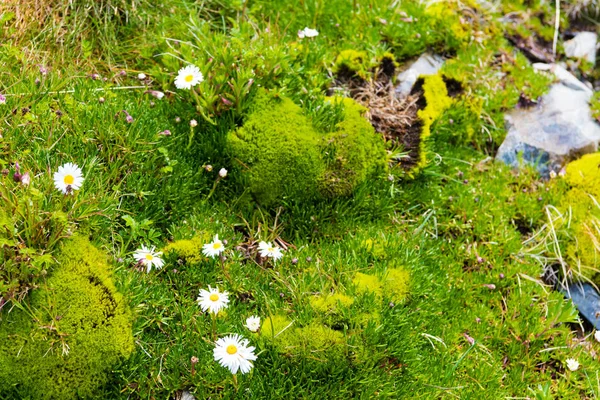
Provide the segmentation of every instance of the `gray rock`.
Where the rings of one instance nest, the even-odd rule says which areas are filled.
[[[505,115],[507,135],[499,149],[496,158],[511,166],[518,167],[521,162],[535,166],[543,177],[548,177],[551,171],[558,172],[564,164],[585,154],[597,151],[600,140],[600,126],[592,119],[589,102],[593,94],[591,90],[562,67],[556,65],[536,64],[535,69],[553,72],[560,82],[553,85],[548,94],[544,95],[537,106],[527,109],[517,109]]]
[[[580,32],[572,39],[564,42],[564,49],[567,57],[580,59],[581,58],[586,60],[595,65],[597,42],[597,34],[594,32]]]
[[[437,73],[444,64],[445,61],[443,57],[433,54],[425,53],[418,58],[409,68],[400,73],[397,77],[398,84],[396,88],[396,96],[400,98],[408,96],[417,80],[420,76],[433,75]]]
[[[569,286],[569,290],[563,292],[567,298],[570,298],[582,316],[587,320],[598,330],[600,330],[600,296],[594,287],[588,283],[576,283]]]

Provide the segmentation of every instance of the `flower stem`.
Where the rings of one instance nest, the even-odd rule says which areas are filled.
[[[215,341],[217,340],[216,327],[216,315],[215,313],[211,313],[212,319],[212,331],[213,341]]]
[[[237,375],[235,374],[231,375],[233,376],[233,382],[235,390],[236,394],[237,393],[239,388],[238,384]]]

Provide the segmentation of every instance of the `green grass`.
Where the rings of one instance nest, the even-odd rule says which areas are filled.
[[[18,33],[13,25],[16,16],[2,8],[0,22],[9,39],[0,46],[0,91],[8,100],[0,106],[1,232],[2,255],[0,324],[7,324],[12,307],[29,306],[29,292],[43,286],[60,259],[60,243],[76,232],[88,236],[109,255],[116,283],[131,311],[135,352],[115,367],[108,384],[96,390],[98,398],[168,399],[187,389],[198,398],[528,398],[596,398],[600,393],[595,341],[587,325],[581,325],[573,305],[539,279],[544,268],[522,243],[547,226],[547,208],[570,202],[569,185],[561,179],[541,181],[532,170],[512,171],[488,158],[505,137],[502,117],[523,95],[534,100],[547,90],[550,80],[534,73],[527,60],[504,40],[500,12],[525,7],[517,1],[491,11],[453,1],[428,7],[415,1],[217,1],[195,2],[168,0],[155,10],[143,1],[108,3],[105,10],[96,2],[78,1],[55,25],[31,23]],[[329,199],[287,197],[266,207],[255,201],[237,174],[241,164],[228,151],[227,136],[248,122],[259,89],[290,100],[300,107],[301,117],[325,135],[340,122],[342,110],[326,103],[339,53],[351,49],[366,55],[369,66],[377,66],[384,54],[391,53],[400,65],[429,49],[451,57],[442,72],[461,83],[462,91],[430,128],[428,164],[414,176],[400,180],[383,173],[356,187],[350,196]],[[252,371],[236,380],[213,360],[214,339],[235,332],[248,338],[259,356]],[[67,161],[81,166],[86,182],[73,196],[64,196],[53,188],[52,174]],[[197,304],[198,291],[211,285],[230,292],[231,305],[213,321]],[[137,270],[132,253],[143,244],[164,249],[165,268],[147,273]],[[187,62],[198,64],[205,77],[197,96],[173,86],[176,71]],[[287,242],[283,259],[275,263],[256,258],[257,240]],[[198,244],[208,243],[215,234],[228,241],[223,261],[200,255]],[[242,325],[250,315],[260,315],[264,330],[252,334]],[[29,187],[13,181],[16,163],[32,177]],[[296,32],[306,26],[319,29],[319,37],[299,40]],[[566,369],[568,357],[582,363],[577,372]],[[28,391],[7,389],[0,384],[0,397]],[[62,43],[55,42],[62,26],[69,28]],[[369,80],[376,72],[367,67],[360,77]],[[166,92],[159,101],[146,90]],[[217,178],[221,167],[229,170],[227,178]],[[136,78],[139,71],[149,75],[145,82]],[[560,243],[567,250],[572,237]],[[192,371],[192,356],[199,360]]]

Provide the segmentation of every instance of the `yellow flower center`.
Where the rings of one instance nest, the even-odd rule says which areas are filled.
[[[234,345],[230,345],[226,348],[226,352],[231,355],[236,354],[237,352],[237,347]]]
[[[146,260],[151,261],[152,261],[154,257],[153,256],[152,254],[146,254],[145,256]]]
[[[64,183],[68,185],[72,185],[74,182],[74,177],[71,175],[69,174],[64,177]]]
[[[194,78],[193,75],[189,74],[191,75],[187,75],[185,78],[186,83],[187,82],[191,82],[193,79]]]
[[[221,248],[222,246],[221,242],[215,242],[213,245],[213,249],[217,250]]]
[[[217,294],[214,293],[210,295],[209,299],[214,302],[215,302],[220,299],[219,298],[218,294]]]
[[[268,252],[272,253],[276,250],[272,247],[270,247],[269,249],[268,247]]]

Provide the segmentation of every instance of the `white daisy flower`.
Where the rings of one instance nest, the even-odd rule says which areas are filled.
[[[254,353],[255,347],[249,346],[249,341],[240,336],[241,335],[233,334],[217,340],[215,348],[213,352],[215,361],[218,361],[220,365],[229,369],[232,374],[236,374],[238,370],[243,374],[248,373],[253,367],[252,361],[256,360],[257,357]]]
[[[578,361],[574,359],[570,358],[566,360],[566,363],[567,367],[570,371],[574,371],[578,370],[580,365]]]
[[[597,330],[594,335],[595,340],[599,342],[600,342],[600,331]]]
[[[258,246],[259,252],[261,256],[267,258],[267,257],[272,258],[276,261],[281,258],[283,257],[283,253],[281,249],[278,247],[271,244],[271,242],[267,242],[261,241]]]
[[[142,73],[139,73],[138,75],[138,79],[141,80],[145,80],[147,78],[146,74]]]
[[[199,69],[199,68],[194,65],[188,65],[178,71],[178,74],[174,82],[176,87],[179,89],[190,89],[203,81],[204,79],[203,75]]]
[[[56,188],[61,191],[65,194],[72,194],[74,190],[78,190],[82,185],[84,180],[81,169],[75,164],[71,163],[67,163],[57,169],[59,170],[54,173],[53,177],[54,183]]]
[[[162,252],[155,252],[155,247],[149,248],[142,244],[142,247],[134,252],[134,257],[137,262],[142,264],[146,266],[149,273],[153,266],[155,269],[159,269],[163,267],[164,261],[160,257],[162,254]]]
[[[213,242],[206,244],[203,245],[203,249],[202,252],[205,256],[214,258],[216,256],[220,255],[224,250],[225,249],[223,244],[221,240],[219,240],[218,235],[215,235],[213,241]]]
[[[226,177],[228,172],[225,168],[221,168],[219,172],[219,176],[222,178]]]
[[[211,288],[209,285],[208,291],[203,289],[200,290],[199,295],[197,299],[198,303],[204,312],[208,312],[216,314],[223,309],[227,308],[229,303],[228,294],[226,291],[220,292],[218,288]]]
[[[319,32],[315,29],[313,29],[306,27],[304,29],[298,32],[298,37],[301,39],[307,37],[305,38],[310,38],[315,37],[319,35]]]
[[[194,119],[193,118],[190,122],[190,126],[193,128],[197,126],[198,124],[196,120]]]
[[[256,316],[251,316],[246,319],[246,322],[245,327],[251,331],[252,332],[257,332],[260,328],[260,317]]]

